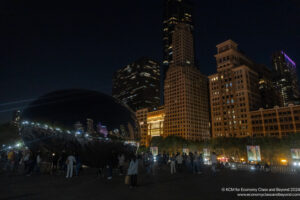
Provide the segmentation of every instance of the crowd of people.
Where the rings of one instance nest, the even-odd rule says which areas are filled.
[[[147,175],[155,175],[160,172],[173,174],[187,172],[197,174],[202,174],[204,171],[204,158],[202,154],[196,152],[187,154],[183,153],[168,154],[166,153],[160,154],[153,156],[151,152],[144,152],[146,153],[127,155],[121,153],[112,155],[107,161],[105,165],[100,167],[97,173],[108,180],[112,179],[113,175],[118,174],[126,177],[126,182],[131,188],[137,186],[137,179],[139,172],[145,173]],[[75,176],[79,176],[79,174],[82,169],[82,163],[79,155],[74,152],[70,152],[50,153],[46,156],[38,151],[34,153],[27,149],[22,150],[11,149],[11,150],[2,152],[0,156],[0,168],[2,171],[6,171],[10,173],[17,173],[29,176],[33,174],[49,173],[51,175],[56,174],[58,175],[65,174],[67,179],[73,178],[73,171],[75,171]],[[216,171],[217,159],[215,153],[212,153],[210,160],[212,161],[211,170],[214,174]]]
[[[43,155],[42,157],[40,150],[34,153],[28,149],[21,150],[11,149],[7,151],[2,151],[0,154],[0,170],[5,172],[19,174],[23,174],[27,176],[31,176],[33,174],[37,174],[37,175],[41,173],[41,165],[43,162],[43,171],[52,174],[56,173],[60,174],[61,173],[66,172],[66,178],[72,178],[73,174],[73,169],[75,169],[75,174],[77,177],[82,166],[81,161],[79,156],[74,153],[68,153],[63,152],[59,155],[55,153],[50,154],[47,156]]]

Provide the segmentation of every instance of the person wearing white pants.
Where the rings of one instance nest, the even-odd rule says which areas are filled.
[[[175,157],[172,157],[171,160],[170,164],[171,168],[171,174],[177,173],[176,172],[175,161]]]
[[[75,157],[71,154],[72,155],[69,155],[66,161],[67,167],[67,173],[66,178],[72,178],[73,174],[73,166],[76,161]]]

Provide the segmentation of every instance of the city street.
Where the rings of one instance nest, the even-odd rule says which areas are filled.
[[[300,187],[300,175],[271,174],[242,171],[233,171],[227,170],[220,172],[215,176],[207,172],[201,175],[195,175],[187,173],[171,175],[166,171],[161,171],[157,174],[153,176],[140,175],[138,178],[139,187],[130,189],[124,183],[124,176],[115,175],[111,181],[101,178],[97,178],[95,170],[89,169],[84,172],[80,177],[74,177],[71,179],[65,179],[63,175],[57,176],[44,175],[36,176],[38,175],[29,176],[0,174],[0,200],[12,200],[16,199],[20,200],[27,199],[33,200],[38,199],[53,199],[57,200],[78,199],[147,199],[151,200],[158,199],[211,199],[215,200],[220,199],[235,199],[238,192],[222,192],[222,188],[229,190],[232,188],[250,188],[254,189],[261,188],[296,188]],[[238,199],[252,199],[249,197],[244,197]],[[264,199],[277,199],[265,197]],[[285,198],[291,199],[290,196]]]

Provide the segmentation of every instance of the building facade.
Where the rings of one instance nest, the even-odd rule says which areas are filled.
[[[139,124],[140,132],[140,145],[143,146],[149,147],[152,137],[163,136],[165,114],[164,107],[162,106],[157,109],[151,110],[147,108],[141,109],[136,111],[136,116]]]
[[[300,95],[299,90],[299,85],[297,75],[296,67],[296,63],[290,58],[282,51],[280,51],[273,54],[272,59],[273,68],[275,72],[275,75],[274,82],[277,88],[280,93],[282,100],[284,106],[287,106],[289,104],[299,104],[299,99]]]
[[[148,108],[144,108],[136,111],[136,118],[137,118],[140,130],[139,129],[140,137],[140,145],[143,146],[148,146],[149,144],[148,140],[149,142],[147,131],[148,127],[147,126],[147,120]]]
[[[19,110],[17,110],[13,112],[12,122],[11,122],[14,126],[19,127],[19,126],[21,119],[21,111]]]
[[[189,26],[193,36],[194,29],[193,18],[193,3],[189,0],[164,0],[163,23],[163,59],[161,75],[161,101],[164,105],[164,79],[165,81],[167,71],[170,65],[173,61],[174,52],[173,48],[173,34],[175,30],[176,25],[180,23]]]
[[[164,125],[164,121],[165,115],[164,107],[163,107],[158,108],[158,109],[151,112],[148,112],[147,117],[147,128],[148,126],[147,133],[148,137],[152,137],[163,136]]]
[[[113,81],[112,96],[130,107],[134,111],[144,108],[157,108],[160,104],[160,67],[158,63],[150,59],[146,58],[142,58],[128,65],[121,69],[116,72],[113,77]]]
[[[273,71],[268,68],[267,66],[261,65],[257,65],[258,72],[259,76],[259,91],[261,98],[261,108],[265,108],[265,109],[269,108],[273,108],[275,106],[282,106],[283,104],[280,94],[273,82]]]
[[[164,0],[164,4],[163,25],[163,63],[165,67],[165,71],[167,68],[172,61],[173,59],[173,48],[172,44],[173,34],[175,30],[176,25],[179,23],[185,24],[189,26],[193,35],[194,24],[193,26],[192,10],[193,6],[191,2],[188,0]]]
[[[183,24],[177,24],[172,40],[173,52],[174,56],[166,75],[164,87],[165,112],[164,129],[164,136],[168,136],[172,135],[182,137],[188,140],[205,140],[210,138],[208,91],[208,86],[207,77],[201,74],[199,70],[194,66],[193,57],[194,59],[193,42],[193,38],[192,31],[189,25]]]
[[[292,135],[300,132],[300,106],[298,105],[296,106],[291,104],[287,107],[282,107],[276,106],[270,109],[258,109],[260,110],[250,112],[251,118],[253,137],[262,137],[266,136],[277,137],[282,137]]]
[[[228,40],[217,45],[217,53],[215,56],[217,64],[217,73],[209,76],[210,102],[211,113],[212,135],[214,137],[246,137],[251,135],[251,124],[249,112],[253,110],[257,110],[261,105],[261,101],[259,89],[259,75],[255,70],[255,64],[236,47],[238,46],[233,40]]]

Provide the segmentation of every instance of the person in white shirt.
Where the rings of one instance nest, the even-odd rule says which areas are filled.
[[[72,178],[73,174],[73,166],[75,162],[76,164],[76,160],[75,158],[72,154],[68,156],[66,161],[67,167],[67,173],[66,178]]]
[[[130,187],[133,188],[131,187],[136,187],[137,183],[138,167],[138,160],[135,155],[134,157],[133,155],[133,157],[130,162],[128,170],[127,175],[130,176]]]
[[[213,173],[217,172],[216,171],[217,159],[216,154],[214,151],[211,155],[212,170]]]
[[[172,156],[170,159],[171,175],[172,174],[176,173],[175,160],[175,156]]]
[[[178,165],[178,171],[181,172],[182,170],[183,158],[181,154],[179,153],[176,157],[177,167]]]
[[[125,160],[125,158],[124,154],[122,154],[118,156],[118,162],[120,173],[120,175],[123,175],[123,168]]]
[[[36,157],[36,172],[39,173],[40,173],[40,169],[41,157],[39,152]]]

